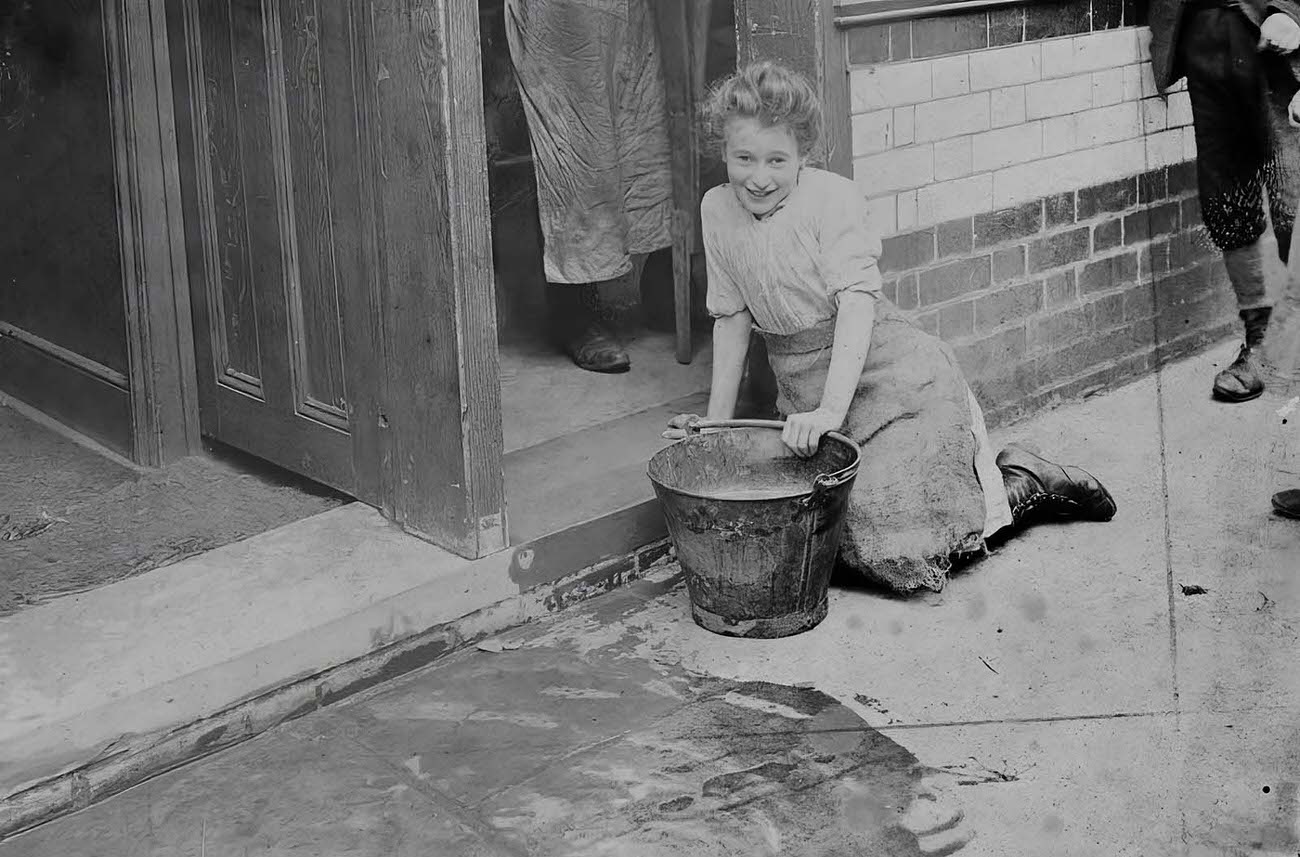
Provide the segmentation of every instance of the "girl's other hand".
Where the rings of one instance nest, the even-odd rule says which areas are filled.
[[[680,440],[686,438],[686,430],[691,423],[702,419],[699,415],[688,413],[679,415],[668,421],[669,429],[663,432],[662,435],[665,439]]]
[[[816,410],[792,415],[787,418],[782,437],[787,446],[802,457],[809,457],[817,452],[821,438],[828,432],[840,429],[845,419],[844,415],[838,414],[820,408]]]

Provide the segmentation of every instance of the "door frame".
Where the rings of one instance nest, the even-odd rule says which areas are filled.
[[[366,0],[348,4],[353,11],[354,69],[362,153],[363,240],[371,275],[360,285],[375,307],[375,324],[361,339],[374,343],[379,371],[350,414],[375,505],[409,532],[471,559],[503,550],[508,544],[505,508],[499,371],[477,6],[460,0]],[[178,134],[190,133],[179,120],[173,96],[191,97],[184,43],[177,44],[166,0],[105,0],[128,322],[134,457],[140,463],[157,467],[201,450],[190,282],[194,269],[186,243]]]
[[[813,83],[822,99],[825,125],[822,151],[817,153],[828,170],[852,178],[852,143],[849,119],[849,75],[844,34],[835,27],[835,0],[734,0],[737,42],[737,62],[743,64],[759,60],[774,60],[806,75]]]
[[[504,490],[504,447],[485,126],[483,107],[478,6],[465,0],[366,0],[358,3],[363,53],[357,65],[369,167],[365,172],[373,200],[376,273],[379,277],[380,318],[386,370],[377,399],[386,514],[413,533],[473,559],[500,551],[509,545]]]
[[[104,0],[102,12],[109,76],[109,93],[118,197],[118,219],[128,343],[128,386],[131,416],[132,459],[139,464],[156,467],[198,451],[201,447],[183,229],[180,217],[180,190],[166,30],[162,3]]]

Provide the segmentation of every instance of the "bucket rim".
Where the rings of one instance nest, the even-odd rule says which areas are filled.
[[[686,436],[659,450],[646,465],[646,475],[653,485],[676,495],[705,500],[719,500],[718,496],[677,488],[665,484],[654,476],[650,469],[654,458],[671,447],[704,431],[723,431],[753,428],[783,431],[785,425],[784,421],[750,419],[746,420],[701,420],[694,422],[688,427]],[[856,477],[861,459],[861,448],[855,441],[838,432],[827,432],[824,437],[848,446],[854,454],[853,460],[847,465],[829,473],[817,474],[807,489],[791,489],[790,493],[767,497],[760,501],[748,502],[774,502],[805,498],[831,486],[835,487]]]

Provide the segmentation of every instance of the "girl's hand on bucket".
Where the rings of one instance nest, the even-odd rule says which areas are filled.
[[[828,432],[837,430],[842,427],[845,417],[820,408],[813,411],[791,415],[787,418],[782,436],[783,440],[789,448],[802,457],[809,457],[817,452],[821,438]]]
[[[678,440],[684,439],[687,434],[686,430],[691,423],[699,421],[702,419],[699,415],[687,413],[678,415],[669,421],[669,429],[663,432],[662,435],[665,439]]]

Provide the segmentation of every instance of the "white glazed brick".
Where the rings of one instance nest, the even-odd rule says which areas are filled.
[[[1092,107],[1101,107],[1128,101],[1136,100],[1136,95],[1132,98],[1126,98],[1124,84],[1124,68],[1113,68],[1092,73]]]
[[[1143,133],[1144,125],[1142,114],[1138,103],[1129,102],[1087,111],[1076,115],[1078,134],[1078,145],[1083,146],[1096,146],[1140,137]]]
[[[1149,62],[1124,67],[1124,100],[1137,100],[1141,98],[1151,97],[1159,94],[1154,78],[1154,73]]]
[[[1084,149],[1051,158],[1005,168],[994,173],[993,201],[996,208],[1007,207],[1052,194],[1090,186],[1147,170],[1144,142],[1141,138],[1088,149]]]
[[[909,145],[915,142],[915,106],[894,108],[893,139],[893,146],[899,146]]]
[[[984,173],[973,176],[934,184],[918,190],[917,215],[917,226],[925,226],[993,210],[993,173]]]
[[[1026,88],[1026,100],[1027,118],[1034,119],[1079,112],[1090,107],[1092,99],[1091,74],[1029,84]]]
[[[1168,126],[1168,114],[1166,102],[1162,97],[1144,98],[1136,104],[1140,105],[1143,133],[1152,134],[1165,130]]]
[[[1074,154],[1092,155],[1090,180],[1083,187],[1130,176],[1148,169],[1145,164],[1145,142],[1142,137],[1131,139],[1083,150]]]
[[[969,56],[970,81],[972,90],[976,91],[999,88],[1036,81],[1041,78],[1042,60],[1040,43],[1033,43],[972,52]]]
[[[1137,29],[1136,33],[1138,41],[1138,61],[1149,63],[1151,58],[1152,31],[1146,27],[1142,27]]]
[[[1193,117],[1190,96],[1185,90],[1170,93],[1167,102],[1168,127],[1185,127],[1193,124]]]
[[[855,157],[887,150],[894,146],[893,129],[893,120],[894,112],[891,108],[853,115],[851,119],[852,139],[852,152]]]
[[[879,236],[888,236],[897,232],[896,199],[892,194],[882,197],[866,200],[868,226]]]
[[[1070,38],[1057,38],[1043,41],[1041,45],[1043,58],[1042,67],[1042,79],[1048,79],[1069,76],[1074,73],[1074,56],[1075,52],[1074,39]]]
[[[990,94],[991,102],[991,127],[996,128],[1021,124],[1027,121],[1025,87],[1019,85],[992,90]]]
[[[972,167],[974,172],[984,172],[1034,160],[1043,156],[1043,135],[1041,122],[1034,122],[992,130],[972,137]]]
[[[917,142],[928,142],[986,130],[990,128],[990,97],[986,91],[952,98],[933,101],[916,106],[915,134]]]
[[[1148,169],[1154,169],[1179,163],[1184,160],[1184,136],[1190,134],[1189,129],[1175,128],[1149,135],[1144,139]]]
[[[918,192],[914,190],[898,194],[896,198],[897,204],[897,230],[902,231],[914,228],[917,224],[918,206]]]
[[[1100,31],[1074,38],[1073,73],[1087,72],[1119,67],[1140,62],[1142,58],[1138,28],[1121,28],[1119,29]]]
[[[932,61],[932,98],[944,98],[964,94],[971,91],[968,55],[941,58]]]
[[[1184,129],[1183,144],[1183,161],[1192,161],[1196,159],[1196,143],[1193,128]]]
[[[869,68],[852,70],[850,74],[850,93],[851,109],[854,114],[884,108],[927,102],[932,96],[932,63],[928,61],[876,65]]]
[[[1044,156],[1054,156],[1075,150],[1078,146],[1079,114],[1070,114],[1063,116],[1053,117],[1043,120],[1042,124],[1043,132],[1042,151]]]
[[[934,162],[932,145],[903,148],[855,159],[854,164],[854,177],[869,198],[901,190],[917,188],[932,182],[934,177]]]
[[[934,143],[934,171],[936,181],[945,181],[970,175],[972,171],[972,137],[963,136]]]
[[[1130,65],[1122,68],[1122,101],[1136,101],[1142,97],[1142,65]]]

